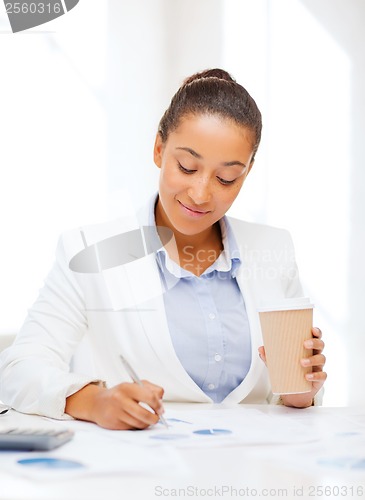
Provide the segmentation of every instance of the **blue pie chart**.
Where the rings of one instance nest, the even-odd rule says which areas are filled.
[[[232,431],[225,429],[218,429],[212,428],[214,429],[204,429],[193,431],[195,433],[193,434],[204,435],[216,436],[221,435],[227,435],[232,433]]]
[[[73,469],[85,467],[82,463],[71,460],[62,459],[49,457],[40,457],[38,458],[30,458],[18,460],[17,463],[20,465],[40,469]]]

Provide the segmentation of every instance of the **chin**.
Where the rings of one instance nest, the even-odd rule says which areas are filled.
[[[185,221],[177,220],[172,218],[170,220],[175,230],[180,233],[187,236],[194,236],[199,234],[209,229],[214,225],[216,221],[214,220],[208,222],[208,221],[204,224],[200,222],[192,220],[193,221]]]

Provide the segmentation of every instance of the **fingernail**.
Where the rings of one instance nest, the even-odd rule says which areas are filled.
[[[302,359],[301,362],[302,366],[309,366],[310,364],[310,360],[306,358],[304,359]]]
[[[306,377],[307,380],[312,380],[314,377],[314,375],[312,374],[307,374]]]
[[[311,340],[307,340],[304,342],[304,346],[307,348],[312,348],[313,346],[313,341]]]

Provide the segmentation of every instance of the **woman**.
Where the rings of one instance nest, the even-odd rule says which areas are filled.
[[[153,226],[166,246],[126,265],[88,273],[72,270],[71,260],[86,247],[134,228],[127,219],[119,226],[112,223],[68,232],[61,237],[56,263],[13,346],[2,354],[0,399],[21,411],[42,414],[57,418],[76,418],[91,421],[110,429],[144,428],[157,422],[163,411],[162,400],[209,402],[272,402],[256,309],[261,302],[302,295],[290,237],[286,231],[227,218],[225,214],[237,196],[253,165],[261,134],[261,115],[251,96],[223,70],[213,69],[196,74],[185,81],[172,100],[160,123],[154,147],[154,160],[160,171],[159,192],[140,213],[139,226]],[[307,377],[312,383],[311,393],[281,396],[281,402],[287,406],[304,407],[310,406],[325,380],[323,346],[320,329],[313,328],[313,339],[304,346],[314,352],[308,359],[313,371]],[[84,336],[89,341],[93,366],[83,374],[70,364],[77,346]],[[143,384],[130,383],[118,355],[123,354],[145,380]],[[162,228],[168,228],[174,237],[166,242]],[[150,288],[161,289],[165,293],[145,292]],[[148,410],[139,403],[146,403],[155,413]]]

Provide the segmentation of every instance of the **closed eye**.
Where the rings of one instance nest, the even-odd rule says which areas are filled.
[[[187,169],[184,167],[178,162],[178,166],[181,171],[186,174],[191,174],[195,172],[197,170],[193,170]]]
[[[221,183],[225,185],[229,185],[234,183],[236,179],[232,180],[226,180],[219,177],[216,178],[221,182]]]
[[[184,173],[190,175],[197,171],[195,170],[188,169],[183,166],[182,166],[180,162],[178,162],[178,168]],[[217,176],[217,178],[221,184],[226,185],[230,185],[234,183],[236,179],[232,180],[226,180],[222,178]]]

